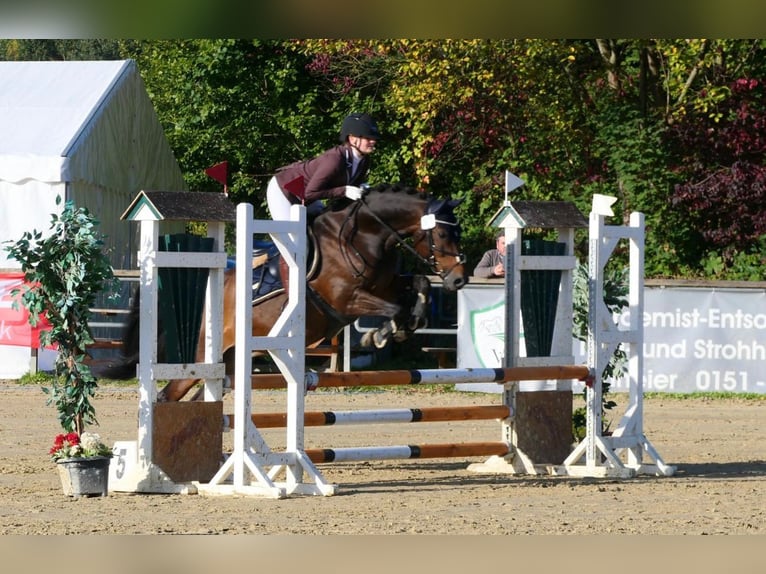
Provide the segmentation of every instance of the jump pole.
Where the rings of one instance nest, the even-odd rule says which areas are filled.
[[[476,443],[462,443],[411,445],[360,447],[332,448],[324,449],[312,449],[305,451],[311,460],[316,463],[346,462],[355,461],[416,459],[427,458],[449,458],[479,456],[503,456],[509,454],[511,447],[508,443],[500,442],[478,442]]]
[[[439,422],[456,421],[504,419],[511,415],[510,408],[504,405],[478,405],[459,407],[436,407],[340,411],[304,412],[304,426],[334,426],[364,424]],[[282,412],[273,413],[253,413],[251,419],[256,428],[281,428],[287,426],[287,414]],[[229,428],[234,428],[234,417],[231,415],[224,419]]]
[[[508,382],[529,381],[544,379],[584,379],[590,374],[587,366],[570,365],[558,366],[541,366],[500,368],[434,369],[408,370],[306,373],[306,390],[312,390],[319,387],[382,386],[401,386],[431,384],[492,383],[504,384]],[[262,390],[284,388],[286,383],[282,374],[256,374],[251,377],[252,388]]]
[[[442,384],[495,382],[499,384],[543,378],[586,378],[589,374],[589,367],[580,365],[543,365],[526,367],[463,369],[439,369],[310,373],[304,373],[306,393],[320,387],[383,386],[402,386],[418,384]],[[487,456],[504,459],[515,452],[509,441],[494,442],[352,447],[311,449],[304,452],[313,463],[346,462],[350,461]],[[485,406],[437,407],[426,409],[390,409],[365,411],[315,412],[303,413],[303,426],[325,426],[336,425],[481,420],[495,419],[502,422],[512,417],[512,408],[505,404]],[[288,413],[251,413],[251,421],[256,428],[279,428],[291,425]],[[282,374],[260,374],[251,376],[252,388],[257,390],[280,389],[290,384]],[[237,419],[241,414],[227,415],[229,427],[237,428]]]

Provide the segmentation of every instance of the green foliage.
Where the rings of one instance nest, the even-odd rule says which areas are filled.
[[[384,135],[375,154],[370,183],[400,182],[465,200],[458,210],[471,266],[492,241],[485,224],[503,202],[503,175],[507,168],[527,182],[512,199],[572,201],[586,214],[594,192],[616,196],[618,218],[638,210],[646,215],[646,276],[752,279],[763,252],[760,227],[745,237],[735,225],[763,219],[757,208],[723,226],[718,217],[736,206],[728,190],[737,189],[747,205],[758,205],[764,176],[761,141],[765,114],[760,78],[766,76],[766,41],[761,39],[351,39],[267,40],[225,39],[159,40],[9,40],[0,40],[0,59],[71,59],[134,58],[190,190],[220,192],[220,184],[203,174],[207,167],[227,159],[230,167],[229,189],[232,200],[253,202],[258,217],[266,214],[264,186],[276,169],[288,163],[308,158],[336,143],[339,123],[352,110],[375,115]],[[720,199],[703,209],[674,202],[675,190],[708,182],[698,193],[701,202],[709,197],[713,181],[719,181]],[[756,157],[731,185],[719,174],[721,166],[733,165],[728,155]],[[737,237],[712,246],[703,239],[717,229]],[[668,137],[672,133],[688,134],[689,140]],[[749,105],[741,114],[740,101]]]
[[[290,42],[226,39],[148,41],[126,48],[124,55],[136,59],[149,94],[190,189],[197,191],[221,191],[221,185],[204,174],[204,169],[222,161],[229,161],[229,194],[235,202],[248,201],[254,205],[256,216],[266,216],[265,190],[268,180],[279,167],[298,160],[309,158],[337,142],[341,114],[327,98],[322,97],[315,83],[305,72],[306,60],[290,48]]]
[[[58,352],[53,383],[42,390],[49,395],[48,404],[55,404],[62,428],[68,432],[82,433],[86,424],[97,424],[94,408],[90,400],[94,395],[97,383],[88,366],[84,363],[86,346],[93,342],[88,326],[90,311],[98,294],[107,288],[117,286],[107,255],[103,251],[103,241],[97,230],[98,221],[84,208],[77,208],[70,200],[64,204],[60,216],[54,213],[51,218],[50,233],[44,238],[40,231],[25,232],[19,240],[4,247],[11,257],[20,263],[27,283],[24,288],[15,290],[13,294],[21,293],[21,304],[30,312],[29,321],[34,327],[43,317],[51,327],[41,332],[40,341],[43,346],[56,345]],[[57,206],[62,202],[57,196]]]
[[[21,39],[6,39],[0,41],[0,59],[17,61],[62,60],[97,60],[120,59],[121,42],[117,40],[105,39],[43,39],[39,40]]]
[[[573,278],[574,287],[573,302],[573,336],[579,341],[587,341],[588,333],[590,299],[589,294],[589,273],[587,265],[580,263],[575,270]],[[619,314],[628,304],[628,268],[609,264],[605,269],[603,284],[604,303],[609,311],[613,314]],[[602,392],[602,415],[615,407],[616,403],[607,397],[610,389],[610,381],[625,375],[627,364],[627,356],[622,346],[618,345],[608,363],[603,370],[601,378]],[[574,436],[579,440],[584,436],[585,414],[585,408],[577,408],[573,414],[573,422]],[[602,416],[602,420],[605,430],[609,428],[609,422]],[[583,399],[587,399],[587,389],[583,389]]]
[[[42,371],[38,371],[34,373],[26,373],[19,378],[18,383],[22,385],[33,385],[50,384],[53,378],[50,374]]]
[[[573,410],[572,421],[572,434],[575,441],[578,442],[582,441],[586,437],[587,419],[587,411],[586,407],[578,407]]]
[[[722,280],[733,279],[748,281],[766,281],[766,235],[762,235],[754,246],[744,251],[732,253],[727,249],[708,252],[702,259],[700,265],[706,278]]]

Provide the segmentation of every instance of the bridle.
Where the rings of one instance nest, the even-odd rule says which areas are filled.
[[[429,256],[426,260],[418,255],[439,277],[443,279],[452,272],[455,266],[465,264],[466,260],[465,254],[449,252],[442,248],[437,247],[433,239],[433,231],[438,224],[454,227],[453,235],[458,235],[459,224],[456,222],[452,222],[437,218],[437,214],[428,214],[421,217],[421,229],[424,231],[428,241],[429,249]],[[455,256],[455,263],[448,270],[440,269],[440,264],[435,255],[436,251],[444,257]],[[405,244],[411,251],[416,252],[409,244]]]
[[[464,264],[466,260],[464,254],[450,252],[436,245],[433,239],[433,231],[438,224],[449,226],[455,229],[452,233],[457,234],[458,223],[445,220],[438,217],[440,209],[433,209],[434,205],[441,200],[430,199],[426,211],[436,211],[422,216],[420,223],[420,229],[424,232],[423,237],[427,239],[429,252],[427,257],[422,256],[408,241],[406,237],[401,234],[379,216],[366,201],[364,195],[353,204],[353,208],[345,221],[356,220],[356,216],[363,205],[370,214],[394,239],[396,243],[409,251],[419,261],[425,265],[436,275],[444,280],[456,266]],[[455,263],[449,269],[443,269],[436,256],[437,252],[443,257],[455,256]],[[339,238],[341,251],[350,267],[354,270],[357,276],[363,276],[364,269],[358,270],[347,254],[347,249],[343,249],[343,242]],[[363,255],[356,250],[356,255],[364,261]],[[350,240],[346,242],[346,247],[352,244]],[[356,233],[356,225],[352,234]],[[415,245],[421,240],[417,239]],[[365,267],[369,264],[365,261]]]

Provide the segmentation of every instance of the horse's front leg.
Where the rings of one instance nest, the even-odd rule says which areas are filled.
[[[428,322],[431,283],[425,276],[417,275],[408,278],[406,287],[403,291],[404,298],[401,315],[394,318],[399,326],[393,333],[393,339],[397,342],[401,342],[407,339],[418,329],[426,327]]]
[[[159,391],[157,395],[157,402],[165,402],[180,401],[201,379],[179,379],[169,381],[162,390]]]
[[[428,323],[431,284],[427,277],[419,275],[412,277],[410,290],[412,299],[414,297],[414,303],[411,308],[410,317],[405,327],[411,331],[426,327]]]
[[[392,339],[397,342],[401,342],[407,339],[415,331],[426,326],[429,307],[430,282],[424,275],[400,277],[395,290],[399,295],[399,309],[392,318],[375,330],[366,332],[361,339],[362,346],[374,346],[382,349]]]

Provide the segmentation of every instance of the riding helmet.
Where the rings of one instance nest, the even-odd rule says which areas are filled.
[[[349,136],[365,137],[369,139],[378,140],[381,136],[377,124],[370,115],[363,113],[354,113],[347,116],[343,121],[340,133],[340,141],[345,142]]]

